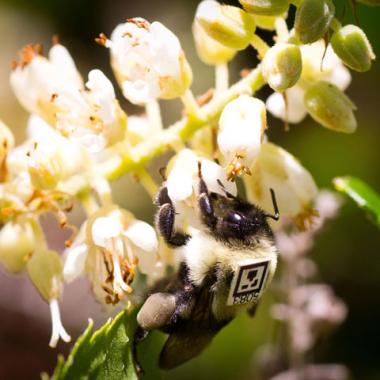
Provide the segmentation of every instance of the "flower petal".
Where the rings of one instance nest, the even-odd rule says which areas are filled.
[[[286,106],[283,95],[279,93],[274,93],[269,96],[266,102],[267,110],[272,113],[274,116],[291,123],[299,123],[306,117],[307,113],[306,109],[304,105],[304,91],[297,86],[295,86],[287,90],[286,93],[288,104],[288,110],[286,110]]]
[[[65,282],[69,283],[73,281],[84,272],[85,261],[87,257],[88,251],[86,244],[80,244],[65,251],[66,260],[65,261],[63,271],[63,275]]]
[[[122,231],[122,227],[119,221],[114,218],[110,217],[98,217],[94,222],[91,230],[92,234],[92,238],[95,244],[96,245],[104,248],[107,246],[107,242],[111,239],[116,237],[120,235]]]
[[[205,181],[210,192],[214,192],[222,195],[226,195],[223,189],[218,182],[218,179],[222,183],[226,191],[234,195],[238,194],[237,193],[237,188],[235,182],[228,181],[226,176],[225,171],[221,166],[212,161],[206,159],[202,159],[202,174]]]
[[[158,243],[156,233],[153,227],[147,223],[142,221],[134,221],[123,234],[125,236],[132,241],[133,245],[134,244],[138,247],[147,252],[152,252],[156,251],[158,247]]]

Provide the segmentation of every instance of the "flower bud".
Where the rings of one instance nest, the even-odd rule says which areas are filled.
[[[296,45],[285,43],[276,43],[266,54],[262,62],[262,73],[264,78],[272,89],[276,91],[281,92],[295,85],[300,77],[302,70],[302,61],[300,48]]]
[[[252,168],[253,176],[244,176],[245,187],[247,192],[247,196],[249,201],[259,205],[266,210],[271,210],[273,206],[270,193],[270,187],[274,190],[281,215],[293,218],[307,217],[310,216],[310,207],[316,196],[318,191],[315,183],[309,172],[300,164],[298,160],[285,150],[271,143],[262,144],[260,152]]]
[[[279,15],[287,11],[289,4],[289,0],[239,0],[240,3],[247,12],[254,14],[271,16],[275,15]]]
[[[227,169],[227,176],[229,180],[233,180],[239,175],[245,172],[250,174],[250,168],[258,154],[260,149],[263,133],[266,128],[266,110],[265,105],[261,100],[246,95],[242,95],[230,102],[224,109],[221,115],[219,123],[220,127],[217,140],[218,145],[228,164]]]
[[[213,0],[204,0],[199,5],[195,17],[208,36],[214,39],[220,43],[232,49],[241,50],[246,48],[250,42],[255,32],[255,25],[253,17],[243,10],[237,7],[226,5],[222,5]]]
[[[294,24],[296,32],[301,42],[305,44],[314,42],[323,37],[327,32],[335,13],[335,7],[331,0],[303,0],[297,9]]]
[[[0,230],[0,261],[9,272],[16,273],[21,271],[26,265],[28,256],[33,253],[37,245],[34,229],[35,222],[30,220],[26,220],[18,222],[7,222]]]
[[[333,48],[335,52],[343,62],[346,65],[355,71],[362,72],[368,71],[371,67],[371,60],[375,59],[375,56],[367,37],[362,29],[354,25],[346,25],[334,33],[331,42]]]
[[[35,252],[27,263],[27,268],[28,274],[33,284],[37,289],[43,298],[48,301],[50,300],[59,298],[62,292],[62,276],[63,266],[59,254],[53,250],[43,249]]]
[[[195,20],[192,29],[195,42],[196,48],[198,55],[203,62],[209,65],[216,65],[230,61],[235,55],[237,51],[234,49],[229,48],[214,39],[209,37],[197,20]]]
[[[52,189],[61,181],[81,171],[85,166],[86,158],[79,144],[62,136],[53,129],[42,120],[36,116],[31,116],[28,127],[34,136],[28,143],[21,147],[27,157],[27,169],[33,186],[39,189]],[[70,160],[66,159],[70,156]]]
[[[314,119],[323,126],[338,132],[352,133],[356,130],[357,124],[353,111],[356,108],[349,98],[337,87],[329,82],[319,81],[308,89],[305,94],[304,102],[307,110],[312,117]]]

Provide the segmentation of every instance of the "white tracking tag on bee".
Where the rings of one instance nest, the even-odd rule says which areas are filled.
[[[270,262],[270,259],[248,260],[238,263],[238,268],[235,272],[232,280],[229,295],[227,301],[227,305],[234,305],[243,304],[256,301],[260,298],[268,278]]]

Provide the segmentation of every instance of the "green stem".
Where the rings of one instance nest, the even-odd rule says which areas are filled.
[[[215,89],[217,93],[224,92],[222,91],[227,91],[229,86],[229,77],[228,66],[227,62],[223,63],[215,66]]]
[[[255,34],[252,38],[250,43],[253,48],[257,50],[259,58],[260,59],[262,60],[269,49],[270,48],[269,46],[262,38]]]
[[[160,106],[157,100],[152,100],[146,103],[146,112],[147,114],[150,127],[150,130],[155,134],[159,133],[162,129],[163,128],[161,115]]]
[[[157,195],[158,191],[158,186],[146,169],[143,168],[138,170],[135,174],[137,179],[142,185],[152,198],[153,198]]]
[[[181,97],[181,99],[184,105],[185,109],[185,114],[189,116],[190,117],[196,117],[199,111],[199,107],[197,102],[191,90],[189,89],[185,91],[185,92]]]
[[[330,28],[335,32],[342,28],[342,25],[340,21],[335,17],[334,17],[330,25]]]
[[[287,41],[289,37],[289,32],[285,19],[281,17],[277,17],[275,21],[275,25],[276,33],[278,38],[277,42],[283,41]]]
[[[84,210],[87,215],[87,216],[91,216],[93,214],[97,211],[98,211],[100,207],[96,200],[92,194],[88,194],[84,195],[79,198],[83,207]]]

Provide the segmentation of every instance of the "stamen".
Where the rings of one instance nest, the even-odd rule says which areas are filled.
[[[121,270],[119,258],[117,253],[116,246],[112,251],[112,256],[114,269],[113,273],[114,277],[113,288],[114,286],[114,291],[119,294],[122,295],[123,291],[129,293],[131,292],[131,287],[129,286],[124,282]],[[113,243],[115,243],[114,240]]]
[[[61,319],[58,301],[57,299],[52,299],[49,304],[50,308],[51,317],[52,325],[52,333],[51,338],[49,344],[49,346],[53,348],[57,345],[59,338],[66,342],[70,342],[71,338],[67,333],[62,324]]]
[[[236,154],[232,161],[228,164],[227,169],[227,180],[234,182],[236,178],[237,177],[243,174],[251,175],[251,173],[250,169],[241,162],[245,157],[244,155],[240,154]]]

